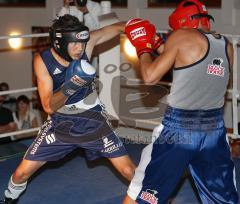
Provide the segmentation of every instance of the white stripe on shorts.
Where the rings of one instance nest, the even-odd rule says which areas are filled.
[[[138,166],[135,171],[135,174],[131,182],[127,192],[128,196],[135,201],[140,192],[142,188],[142,183],[144,179],[145,175],[145,171],[147,167],[151,160],[151,156],[152,152],[153,144],[155,141],[159,136],[163,128],[163,126],[161,123],[160,125],[154,128],[152,135],[152,142],[144,148],[141,155],[141,159]]]

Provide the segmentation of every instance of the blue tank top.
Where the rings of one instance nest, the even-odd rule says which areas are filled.
[[[53,92],[57,92],[60,88],[63,83],[64,83],[65,79],[66,67],[60,64],[54,57],[51,52],[50,48],[48,48],[44,50],[40,55],[49,73],[52,78],[53,82]],[[69,97],[65,103],[66,105],[75,103],[85,98],[91,93],[93,92],[92,84],[88,84],[90,85],[84,87],[79,90],[73,95]],[[85,52],[81,58],[82,59],[89,61],[87,56]]]

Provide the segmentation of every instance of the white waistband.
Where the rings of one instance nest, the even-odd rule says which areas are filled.
[[[99,99],[96,91],[94,91],[85,98],[75,103],[71,104],[65,105],[58,109],[57,112],[68,114],[73,114],[83,112],[92,108],[96,106],[97,105],[101,104],[100,99]]]

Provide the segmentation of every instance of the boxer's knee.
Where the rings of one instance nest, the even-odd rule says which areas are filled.
[[[29,172],[25,171],[21,169],[17,169],[12,176],[12,180],[14,183],[19,184],[26,182],[29,178],[30,176]]]
[[[127,165],[122,168],[122,172],[123,176],[129,180],[130,181],[133,177],[134,176],[135,166],[131,164],[130,164],[128,165]]]

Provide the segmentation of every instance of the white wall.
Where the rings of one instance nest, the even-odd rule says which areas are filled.
[[[53,18],[62,5],[63,0],[46,0],[47,3],[46,8],[8,8],[0,7],[0,24],[1,25],[0,35],[8,35],[14,28],[23,34],[27,34],[31,32],[31,26],[49,26]],[[18,51],[5,51],[8,46],[7,41],[0,40],[0,82],[5,81],[9,83],[11,89],[31,87],[32,85],[31,77],[32,73],[32,53],[29,49]],[[147,0],[129,0],[128,4],[128,8],[112,8],[122,20],[127,20],[130,18],[137,17],[146,18],[155,24],[158,29],[168,29],[168,17],[173,9],[157,8],[147,9]],[[240,34],[240,11],[240,0],[222,0],[222,9],[216,9],[210,8],[208,12],[215,17],[215,24],[213,24],[213,30],[223,33]],[[25,40],[25,46],[29,46],[31,44],[31,40]],[[231,126],[231,122],[229,122],[228,126]],[[226,121],[232,120],[230,119]]]
[[[9,35],[10,32],[14,30],[21,32],[21,34],[27,34],[31,33],[31,26],[49,26],[53,18],[53,14],[57,6],[56,2],[51,0],[47,0],[46,8],[8,8],[0,7],[0,23],[2,26],[0,30],[0,35],[2,36]],[[7,40],[0,40],[0,82],[5,81],[9,83],[11,89],[31,87],[32,85],[31,77],[32,73],[32,53],[30,49],[26,49],[18,51],[3,51],[9,48],[8,45]],[[24,39],[24,46],[31,46],[31,39]]]

